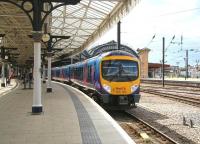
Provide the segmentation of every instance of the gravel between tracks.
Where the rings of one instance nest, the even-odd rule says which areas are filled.
[[[130,110],[130,112],[147,122],[154,126],[161,131],[171,137],[177,141],[181,144],[189,144],[187,143],[194,144],[192,143],[200,144],[200,108],[192,106],[175,101],[164,98],[150,94],[145,93],[141,93],[142,97],[140,103],[138,104],[138,108]],[[190,128],[190,118],[194,123],[194,128]],[[183,115],[186,119],[186,124],[188,125],[183,125]]]

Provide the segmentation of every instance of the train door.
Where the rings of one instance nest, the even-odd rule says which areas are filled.
[[[91,65],[91,79],[93,85],[94,83],[95,77],[94,79],[95,75],[95,63]]]
[[[68,70],[68,68],[66,66],[64,69],[64,79],[67,80]]]
[[[87,68],[88,72],[87,70],[87,81],[88,83],[92,83],[92,74],[91,76],[92,72],[92,65],[88,65]]]
[[[60,77],[63,81],[64,78],[64,69],[62,68],[61,67],[60,72],[61,76]]]
[[[94,63],[93,72],[93,84],[95,84],[96,80],[96,73],[97,75],[96,70],[96,62]]]
[[[83,67],[84,71],[83,69],[83,75],[84,77],[83,78],[83,82],[85,86],[87,82],[87,63],[85,63]]]

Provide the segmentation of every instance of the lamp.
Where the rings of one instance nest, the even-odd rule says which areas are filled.
[[[5,54],[5,60],[9,59],[8,58],[7,54],[6,56]]]
[[[31,2],[29,1],[23,1],[22,4],[23,7],[26,11],[31,12],[33,8],[33,6]]]
[[[43,42],[47,42],[51,39],[50,38],[49,34],[43,34],[42,39]]]
[[[4,34],[0,34],[0,47],[3,41],[3,37],[6,35]]]

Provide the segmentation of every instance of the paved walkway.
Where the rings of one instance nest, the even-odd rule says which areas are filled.
[[[71,144],[76,143],[81,143],[81,137],[80,133],[76,133],[79,128],[78,122],[75,110],[72,110],[73,106],[72,106],[72,101],[62,93],[64,93],[64,89],[59,87],[55,84],[56,90],[54,93],[42,93],[43,97],[42,97],[44,112],[42,115],[31,115],[32,103],[32,89],[28,89],[24,90],[21,86],[16,90],[0,98],[0,144],[67,144],[67,141],[70,141]],[[66,125],[66,120],[69,125]]]
[[[42,92],[42,101],[44,113],[40,115],[32,115],[31,111],[32,107],[32,97],[33,89],[28,89],[24,90],[22,85],[16,89],[0,98],[0,144],[78,144],[82,143],[93,144],[95,143],[91,141],[92,137],[90,135],[96,130],[100,143],[109,144],[114,144],[135,143],[128,138],[123,132],[116,132],[116,125],[112,125],[110,121],[106,120],[105,118],[97,108],[97,107],[92,106],[91,102],[82,96],[81,93],[74,90],[70,88],[65,88],[57,84],[53,84],[53,92],[51,93]],[[90,129],[91,122],[88,126],[88,119],[85,119],[86,117],[85,113],[83,113],[83,106],[87,113],[92,120],[94,129]],[[78,98],[83,105],[82,107],[76,106],[74,102]],[[43,84],[43,90],[47,89],[46,88],[46,84]],[[76,99],[72,98],[72,96],[78,97]],[[128,139],[128,141],[124,139],[124,137]]]
[[[15,79],[12,79],[10,83],[10,84],[5,87],[1,87],[1,84],[0,86],[0,97],[1,97],[6,94],[10,92],[11,90],[17,86],[17,83]],[[0,82],[1,83],[1,79]]]

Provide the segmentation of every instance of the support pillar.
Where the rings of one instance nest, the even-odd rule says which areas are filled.
[[[5,64],[6,63],[2,62],[2,76],[1,83],[1,87],[5,87],[6,86],[5,83]]]
[[[47,88],[47,92],[52,92],[51,79],[51,53],[48,53],[48,75]]]
[[[7,65],[7,75],[6,84],[9,85],[10,83],[11,69],[11,67],[9,63]]]
[[[186,66],[186,72],[185,81],[188,77],[188,50],[186,50],[186,62],[185,60]]]
[[[162,85],[164,88],[165,84],[165,65],[164,67],[165,63],[165,37],[163,37],[162,40],[163,44],[163,48],[162,52],[163,56],[161,57],[163,57],[162,64]]]
[[[18,79],[18,74],[19,70],[17,65],[16,67],[16,72],[15,73]]]
[[[73,64],[73,57],[71,57],[71,64]]]
[[[34,81],[33,98],[32,113],[41,113],[43,111],[42,108],[43,107],[41,101],[41,43],[37,41],[35,41],[34,44],[34,69],[33,73]]]
[[[118,50],[120,50],[121,42],[121,22],[119,21],[117,25],[117,46]]]
[[[17,66],[17,77],[19,80],[20,73],[19,66]]]
[[[45,64],[43,64],[43,72],[42,79],[43,83],[46,83],[45,77],[46,78],[45,68]]]

